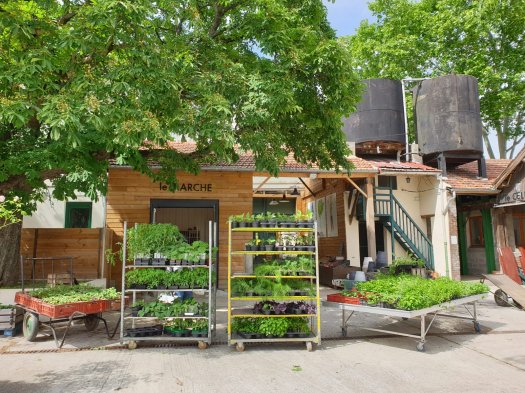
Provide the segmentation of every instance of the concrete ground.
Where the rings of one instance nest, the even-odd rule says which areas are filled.
[[[417,333],[420,326],[416,320],[401,321],[391,318],[358,314],[349,331],[349,338],[341,338],[339,310],[322,308],[323,344],[310,354],[303,345],[272,345],[268,344],[248,345],[245,352],[240,353],[225,345],[225,293],[218,293],[218,328],[216,344],[204,351],[193,345],[180,346],[165,343],[140,347],[133,351],[121,348],[118,340],[107,340],[101,328],[89,334],[80,326],[74,327],[62,350],[57,352],[53,341],[43,335],[34,343],[28,343],[22,337],[0,338],[0,392],[162,392],[413,392],[523,392],[525,388],[525,312],[512,308],[497,307],[491,295],[480,303],[478,312],[482,330],[481,334],[475,334],[471,322],[453,319],[438,319],[430,330],[425,353],[416,352],[414,339],[402,337],[389,337],[365,331],[361,327],[371,327]],[[8,302],[11,295],[7,290],[0,290],[0,302]],[[107,316],[112,327],[117,314]],[[323,294],[334,292],[328,289]]]

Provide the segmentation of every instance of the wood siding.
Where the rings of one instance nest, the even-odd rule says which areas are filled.
[[[226,284],[227,274],[228,230],[227,220],[229,216],[246,212],[252,212],[252,192],[253,184],[251,172],[228,172],[204,171],[195,176],[183,173],[176,174],[180,184],[186,183],[197,184],[211,184],[211,192],[180,191],[174,192],[162,190],[159,183],[153,182],[150,178],[130,169],[113,168],[109,172],[107,200],[106,226],[115,232],[113,239],[113,250],[119,249],[117,243],[122,241],[123,231],[123,222],[127,219],[129,228],[136,223],[150,223],[150,199],[219,200],[219,287],[224,288]],[[122,267],[120,263],[111,269],[109,279],[119,288]],[[251,238],[251,234],[238,234],[233,243],[233,249],[242,249],[246,240]],[[244,270],[244,257],[235,257],[233,264],[234,272]]]
[[[346,251],[341,252],[342,247],[346,244],[344,208],[344,192],[351,189],[351,187],[344,179],[318,179],[312,180],[306,183],[315,194],[315,198],[310,196],[306,200],[307,203],[315,199],[325,197],[336,192],[337,221],[338,231],[338,235],[335,237],[325,237],[319,238],[319,258],[325,258],[331,256],[346,256]],[[359,248],[359,239],[355,239],[355,246]]]
[[[100,277],[100,264],[102,253],[102,229],[98,228],[93,229],[89,228],[76,228],[68,229],[62,228],[58,229],[52,228],[41,228],[37,229],[23,229],[21,236],[21,248],[20,252],[22,256],[36,258],[62,258],[68,256],[74,257],[73,268],[74,276],[78,279],[95,279]],[[48,273],[51,273],[51,267],[50,263],[45,263],[44,268],[41,262],[38,262],[35,267],[35,278],[46,278]],[[54,269],[55,273],[69,272],[69,265],[62,261],[55,264]],[[24,272],[26,279],[31,272],[31,267],[29,263],[24,266]]]

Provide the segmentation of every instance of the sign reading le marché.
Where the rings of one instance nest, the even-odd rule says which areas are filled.
[[[210,183],[206,184],[198,183],[180,183],[177,188],[177,191],[198,192],[212,192],[212,184]],[[162,181],[159,185],[161,191],[167,191],[169,187],[165,184],[163,184]]]

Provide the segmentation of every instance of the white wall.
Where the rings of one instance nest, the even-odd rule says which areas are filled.
[[[23,228],[64,228],[65,226],[66,201],[59,201],[48,196],[44,201],[37,204],[37,210],[30,216],[23,217]],[[92,202],[92,211],[91,228],[102,228],[104,224],[104,210],[105,198],[101,196],[97,202]],[[91,202],[91,200],[82,193],[78,193],[77,199],[70,201],[75,202]]]
[[[451,193],[447,192],[445,183],[439,178],[429,176],[425,181],[420,183],[420,211],[423,216],[433,216],[432,223],[432,242],[433,246],[435,271],[442,276],[450,275],[450,246],[449,223],[449,214],[446,208],[448,200],[452,197]]]

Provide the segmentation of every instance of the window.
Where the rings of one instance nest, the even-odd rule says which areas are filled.
[[[92,203],[91,202],[67,202],[66,207],[65,228],[91,228]]]
[[[469,217],[470,235],[470,246],[484,246],[483,230],[482,221],[482,216]]]
[[[378,176],[378,186],[381,187],[389,188],[393,190],[397,190],[397,177],[395,176]]]
[[[425,222],[426,235],[430,241],[432,241],[432,222],[433,216],[425,216],[422,218],[426,221]]]

